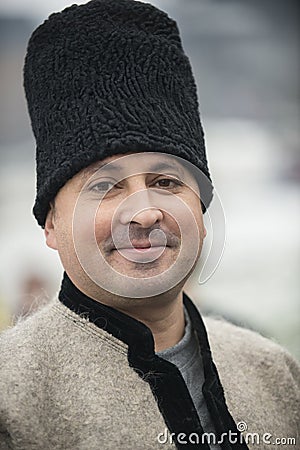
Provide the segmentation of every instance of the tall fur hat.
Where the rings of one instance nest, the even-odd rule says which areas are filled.
[[[189,60],[184,52],[176,23],[163,12],[151,5],[132,0],[93,0],[83,5],[74,5],[52,15],[34,31],[29,41],[24,69],[24,84],[32,126],[37,146],[37,193],[33,212],[39,224],[44,226],[50,203],[64,184],[78,172],[97,160],[119,153],[150,151],[169,153],[184,158],[196,166],[209,178],[203,132],[199,115],[196,87]],[[204,203],[206,208],[211,198],[211,191]]]

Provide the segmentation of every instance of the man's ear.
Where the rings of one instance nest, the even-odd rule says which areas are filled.
[[[205,238],[207,234],[207,231],[204,225],[203,228],[203,240]]]
[[[49,210],[46,218],[44,230],[46,241],[47,246],[55,250],[58,250],[55,229],[55,214],[53,205],[51,205],[50,210]]]

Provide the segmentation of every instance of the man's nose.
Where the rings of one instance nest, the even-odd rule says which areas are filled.
[[[131,222],[131,223],[135,223],[139,225],[143,228],[149,228],[155,224],[161,222],[163,217],[162,213],[159,209],[155,208],[150,208],[139,212],[134,216],[132,221]]]
[[[122,205],[119,220],[123,225],[134,223],[139,225],[143,228],[149,228],[155,224],[161,222],[163,218],[163,212],[156,206],[151,198],[152,197],[151,192],[147,189],[137,192],[126,199]]]

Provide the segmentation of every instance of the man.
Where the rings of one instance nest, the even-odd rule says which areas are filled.
[[[129,0],[93,0],[85,5],[72,7],[52,16],[34,32],[29,42],[24,71],[24,82],[33,131],[37,142],[37,194],[34,211],[38,223],[44,228],[47,245],[59,252],[65,272],[58,298],[24,321],[0,336],[0,449],[141,449],[176,448],[223,449],[270,448],[277,438],[295,439],[299,422],[299,367],[283,349],[252,332],[212,319],[203,320],[192,302],[183,292],[184,285],[200,255],[205,233],[203,214],[209,206],[212,193],[194,80],[189,62],[183,51],[177,26],[166,14],[149,5]],[[296,448],[292,442],[284,448]]]

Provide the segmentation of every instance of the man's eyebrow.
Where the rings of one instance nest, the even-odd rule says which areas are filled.
[[[90,166],[89,166],[82,170],[82,175],[84,178],[89,177],[97,173],[100,169],[104,169],[109,172],[116,171],[121,174],[123,170],[126,169],[126,166],[117,164],[115,161],[103,162],[100,161]],[[184,169],[180,165],[173,162],[159,161],[148,166],[144,173],[160,173],[162,174],[170,170],[177,170],[181,176],[184,176]]]
[[[176,170],[183,176],[184,175],[184,171],[182,167],[177,164],[165,162],[159,162],[155,164],[150,166],[149,169],[149,173],[162,173],[169,171],[170,169],[173,170],[175,169]]]
[[[87,167],[82,170],[82,174],[83,178],[91,176],[101,169],[105,168],[106,171],[120,171],[122,170],[122,166],[118,165],[114,162],[97,162],[97,163]]]

